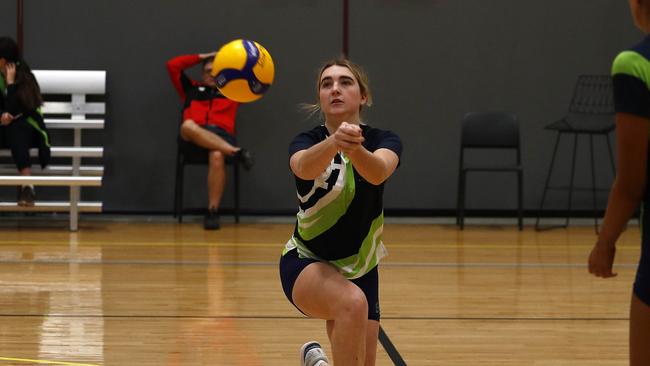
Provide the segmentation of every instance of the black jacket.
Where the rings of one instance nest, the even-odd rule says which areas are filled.
[[[7,112],[15,116],[21,116],[11,123],[17,123],[21,120],[33,127],[39,136],[36,146],[39,151],[39,163],[43,168],[49,164],[51,158],[50,143],[50,135],[45,125],[43,117],[40,110],[31,110],[27,109],[17,96],[16,92],[20,85],[14,84],[6,86],[4,79],[0,74],[0,115]],[[4,127],[0,127],[0,148],[7,148],[7,138]]]

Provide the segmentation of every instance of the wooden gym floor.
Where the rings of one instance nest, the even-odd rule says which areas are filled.
[[[279,365],[299,365],[298,349],[304,342],[315,339],[329,349],[323,321],[304,318],[285,298],[278,279],[277,263],[283,246],[292,231],[292,223],[247,222],[237,225],[226,223],[220,231],[205,232],[199,222],[187,223],[82,219],[79,233],[68,233],[65,220],[52,226],[38,221],[3,222],[0,226],[0,365]],[[596,279],[587,274],[586,259],[596,236],[591,225],[537,232],[528,225],[522,233],[513,225],[469,226],[462,232],[452,225],[387,223],[384,239],[390,253],[380,267],[380,294],[383,328],[408,365],[482,366],[563,365],[572,366],[627,365],[628,308],[639,249],[639,229],[632,224],[619,243],[616,269],[620,276],[609,280]],[[393,365],[386,351],[379,345],[377,365]]]

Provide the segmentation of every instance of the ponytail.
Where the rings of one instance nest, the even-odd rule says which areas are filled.
[[[27,110],[32,111],[38,109],[43,103],[43,101],[38,83],[29,66],[21,57],[16,62],[16,82],[17,90],[16,92],[18,99],[24,106]]]

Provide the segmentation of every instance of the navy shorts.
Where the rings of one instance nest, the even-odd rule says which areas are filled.
[[[295,282],[302,271],[307,265],[320,261],[308,258],[299,258],[297,250],[293,249],[281,257],[279,266],[282,285],[285,294],[287,298],[298,310],[302,312],[294,303],[292,297],[292,293]],[[350,281],[358,286],[362,290],[366,297],[368,305],[368,319],[380,321],[380,310],[378,292],[379,287],[378,270],[378,265],[369,272],[363,276]]]

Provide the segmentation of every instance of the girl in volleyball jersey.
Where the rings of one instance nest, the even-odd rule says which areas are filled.
[[[614,61],[612,69],[616,120],[617,150],[618,162],[617,175],[610,192],[606,213],[601,231],[589,257],[589,271],[596,276],[606,278],[616,276],[612,269],[616,248],[616,242],[636,208],[641,204],[642,252],[633,290],[630,313],[630,366],[650,366],[650,348],[648,342],[650,335],[650,218],[647,211],[650,207],[650,193],[648,189],[648,144],[650,129],[650,36],[646,36],[642,42],[628,50],[621,52]],[[650,33],[650,0],[630,0],[631,9],[636,26],[646,33]]]
[[[392,132],[371,127],[362,122],[360,114],[362,108],[371,104],[371,96],[366,76],[360,67],[347,60],[333,60],[322,67],[318,75],[317,84],[319,103],[313,107],[320,110],[325,118],[324,124],[296,136],[289,147],[290,166],[295,178],[299,207],[294,233],[286,245],[280,261],[280,272],[284,291],[288,299],[305,315],[325,320],[335,365],[375,365],[380,313],[378,295],[378,262],[387,254],[382,241],[383,221],[383,190],[385,182],[397,168],[403,146],[398,136]],[[300,351],[301,365],[314,366],[330,365],[319,343],[313,341],[305,344]]]

